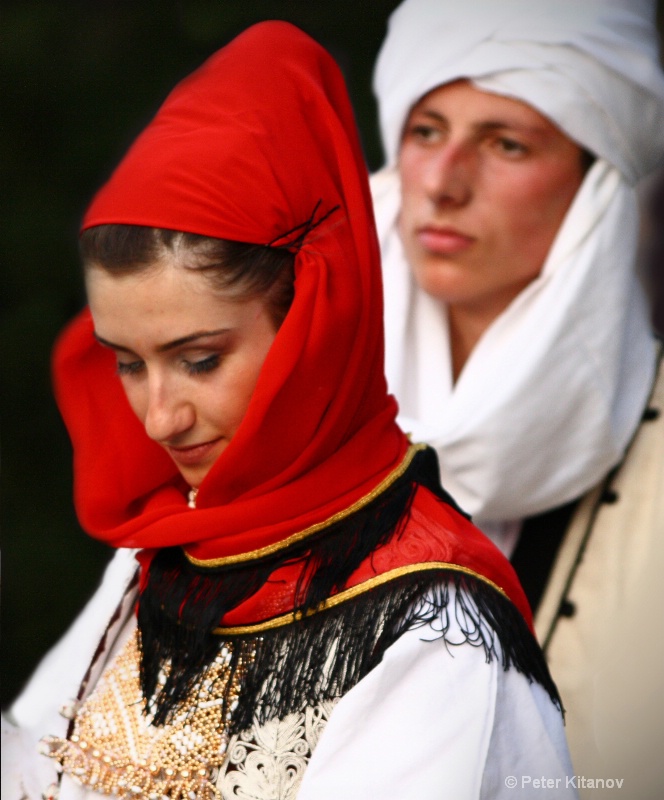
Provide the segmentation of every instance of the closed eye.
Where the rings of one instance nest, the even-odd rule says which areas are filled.
[[[117,374],[122,377],[122,376],[135,375],[141,371],[144,367],[144,361],[136,360],[138,361],[126,362],[117,361]]]
[[[219,354],[215,353],[203,359],[196,361],[189,361],[185,359],[184,362],[185,368],[189,374],[194,375],[209,373],[218,367],[221,359]]]

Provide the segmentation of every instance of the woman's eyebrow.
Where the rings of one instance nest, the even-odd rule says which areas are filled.
[[[211,331],[198,331],[188,335],[171,341],[157,347],[157,352],[164,352],[198,340],[202,338],[210,337],[226,333],[230,330],[228,327]],[[113,350],[124,352],[132,352],[130,348],[110,341],[105,339],[94,331],[94,338],[101,344]]]

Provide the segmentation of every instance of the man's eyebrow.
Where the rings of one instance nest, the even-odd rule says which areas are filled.
[[[477,123],[476,128],[481,131],[487,131],[507,129],[511,129],[520,132],[534,134],[546,132],[545,126],[541,125],[530,125],[517,120],[500,119],[488,120]]]
[[[478,131],[484,131],[499,130],[507,128],[533,133],[543,133],[546,129],[544,125],[533,125],[517,120],[497,117],[493,119],[480,120],[472,125]],[[424,107],[413,111],[440,123],[447,124],[449,119],[443,114],[433,109]]]
[[[211,331],[197,331],[188,335],[171,341],[157,347],[157,352],[165,352],[196,341],[200,339],[214,336],[226,333],[230,330],[228,327]],[[95,339],[101,344],[111,349],[122,352],[133,352],[128,348],[123,345],[117,344],[105,339],[95,332],[94,333]]]
[[[423,107],[421,108],[416,108],[410,113],[419,113],[440,122],[446,122],[447,118],[441,113],[429,108]]]

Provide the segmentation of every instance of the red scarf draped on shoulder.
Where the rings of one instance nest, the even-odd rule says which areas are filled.
[[[54,367],[56,396],[74,446],[76,507],[84,529],[114,547],[137,547],[147,551],[180,545],[191,562],[201,565],[246,562],[276,550],[367,497],[404,462],[410,444],[395,422],[396,402],[388,393],[383,371],[383,313],[379,253],[363,156],[342,75],[331,57],[304,33],[284,22],[265,22],[251,28],[222,49],[177,86],[94,199],[84,218],[83,228],[112,223],[167,228],[224,239],[286,247],[296,251],[295,299],[266,359],[247,413],[238,431],[200,486],[196,509],[187,508],[186,488],[167,452],[150,440],[129,406],[115,371],[114,357],[95,341],[89,311],[82,312],[64,332],[56,347]],[[509,566],[471,524],[440,500],[415,499],[408,530],[435,530],[431,537],[400,537],[356,578],[361,581],[416,562],[452,562],[502,587],[530,623],[528,606]],[[256,621],[274,604],[268,596],[264,604],[248,603],[245,615],[234,612],[232,624]],[[289,610],[282,601],[276,611]]]

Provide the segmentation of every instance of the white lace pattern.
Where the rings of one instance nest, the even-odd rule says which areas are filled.
[[[305,770],[321,734],[336,703],[336,699],[308,708],[303,712],[290,714],[282,719],[274,719],[263,725],[256,723],[249,729],[233,737],[229,743],[226,758],[217,781],[217,787],[223,798],[242,800],[295,800]]]

